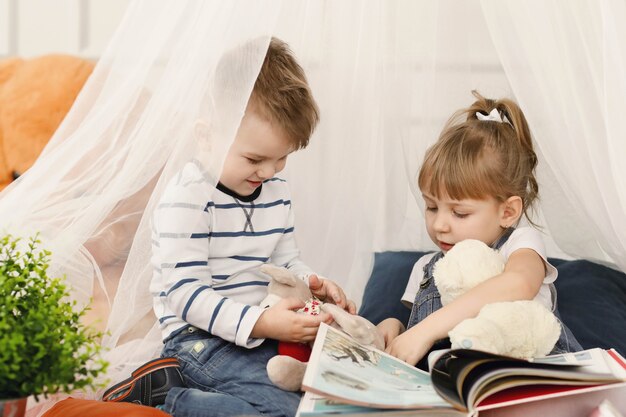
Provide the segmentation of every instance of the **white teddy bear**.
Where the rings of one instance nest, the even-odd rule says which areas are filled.
[[[520,358],[527,358],[545,356],[551,351],[560,336],[561,327],[555,315],[540,303],[532,300],[500,302],[485,305],[476,317],[464,320],[449,332],[452,348],[468,348]],[[470,239],[458,243],[441,259],[434,266],[433,277],[444,306],[471,288],[503,271],[505,262],[501,254],[479,241]]]

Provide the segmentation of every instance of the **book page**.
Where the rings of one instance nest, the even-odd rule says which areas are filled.
[[[560,393],[571,393],[596,385],[605,385],[617,383],[624,380],[626,372],[623,368],[615,366],[616,361],[602,349],[596,348],[583,351],[549,356],[541,358],[535,358],[528,361],[528,366],[508,367],[504,364],[493,366],[491,370],[485,368],[481,375],[473,382],[468,394],[467,402],[473,405],[482,404],[483,400],[498,392],[509,389],[517,392],[518,400],[523,399],[519,397],[523,393],[529,398],[533,396],[537,397]],[[526,385],[531,388],[519,388]]]
[[[303,389],[329,398],[356,405],[380,408],[446,408],[452,409],[434,390],[429,374],[372,347],[361,345],[346,334],[323,323],[320,327],[303,381]]]
[[[579,370],[588,373],[611,374],[618,378],[626,376],[626,370],[622,367],[615,367],[616,361],[609,354],[606,350],[599,348],[595,348],[581,351],[548,356],[540,358],[533,358],[528,361],[534,363],[557,365],[576,365],[580,367]]]

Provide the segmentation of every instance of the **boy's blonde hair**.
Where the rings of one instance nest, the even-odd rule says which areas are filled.
[[[475,91],[471,93],[478,99],[469,108],[458,111],[449,120],[436,143],[427,150],[418,178],[419,188],[438,198],[445,196],[457,200],[468,198],[481,200],[491,196],[501,203],[513,195],[521,197],[523,204],[523,213],[532,225],[528,211],[538,197],[538,186],[534,172],[537,162],[527,121],[518,105],[509,99],[494,100],[485,98]],[[498,110],[504,122],[478,120],[476,112],[487,115],[494,109]],[[465,120],[459,122],[464,116]]]
[[[273,37],[270,42],[266,56],[254,86],[248,107],[285,131],[293,142],[294,150],[305,148],[319,120],[319,111],[308,84],[304,72],[286,43]]]

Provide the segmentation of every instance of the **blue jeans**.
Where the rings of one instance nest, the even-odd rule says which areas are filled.
[[[177,417],[211,417],[253,415],[290,417],[295,415],[301,397],[299,393],[284,391],[277,387],[268,379],[266,365],[269,359],[277,354],[277,342],[268,339],[261,345],[252,349],[243,348],[194,327],[189,326],[166,341],[161,355],[178,358],[185,381],[189,388],[171,388],[167,395],[163,410]]]

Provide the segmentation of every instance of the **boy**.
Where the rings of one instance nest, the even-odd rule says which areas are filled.
[[[258,306],[266,295],[269,278],[258,270],[266,262],[288,268],[308,282],[313,294],[355,313],[355,307],[335,283],[318,277],[298,259],[299,252],[294,239],[294,222],[287,182],[274,176],[283,169],[289,153],[305,147],[320,117],[303,72],[285,43],[273,37],[234,141],[226,157],[218,185],[212,186],[199,162],[191,162],[171,181],[155,211],[153,222],[153,264],[155,271],[151,285],[155,311],[161,327],[164,340],[163,358],[152,361],[135,371],[131,377],[105,392],[104,401],[131,401],[156,406],[176,416],[294,415],[300,399],[300,394],[280,390],[269,381],[265,368],[267,361],[276,354],[276,341],[309,342],[314,339],[321,321],[331,321],[328,315],[312,316],[295,313],[304,303],[295,299],[286,299],[266,310]]]

